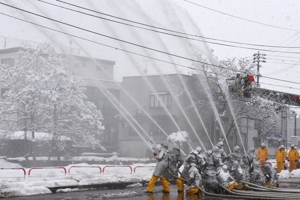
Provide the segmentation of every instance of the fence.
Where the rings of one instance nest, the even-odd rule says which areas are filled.
[[[68,171],[68,174],[70,174],[71,169],[74,168],[99,168],[101,174],[102,172],[102,170],[100,166],[71,166]]]
[[[34,167],[29,169],[28,172],[28,177],[31,176],[31,171],[34,170],[47,170],[50,171],[48,170],[63,169],[64,171],[64,175],[68,174],[67,173],[67,171],[65,167],[59,166],[57,167]]]
[[[131,175],[132,173],[132,167],[131,166],[121,165],[114,165],[110,166],[105,166],[103,169],[103,173],[104,173],[106,168],[115,168],[119,167],[123,168],[126,167],[124,168],[129,168],[130,170]]]
[[[99,173],[100,174],[104,174],[105,170],[108,168],[128,168],[130,173],[131,174],[136,172],[138,168],[153,168],[156,166],[140,166],[120,165],[116,165],[98,166],[92,166],[89,165],[85,166],[70,166],[68,170],[67,171],[67,167],[60,166],[54,167],[34,167],[26,169],[24,168],[0,168],[0,178],[13,178],[20,177],[20,175],[15,173],[8,173],[7,171],[11,170],[16,171],[14,170],[18,170],[22,171],[22,176],[24,176],[24,178],[28,177],[36,177],[38,176],[33,176],[33,171],[38,171],[39,177],[45,177],[45,176],[49,177],[49,173],[48,175],[42,174],[42,170],[50,172],[50,175],[54,176],[53,172],[55,171],[62,170],[63,172],[62,174],[65,176],[71,174],[72,169],[78,168],[81,169],[85,169],[89,168],[94,169],[98,169]],[[2,169],[4,171],[3,176],[1,173]],[[10,177],[5,175],[10,174]]]
[[[134,167],[134,171],[133,169],[134,173],[136,173],[136,169],[139,168],[154,168],[156,166],[138,166]]]
[[[12,171],[18,170],[22,170],[24,175],[24,179],[26,176],[26,169],[24,168],[0,168],[0,170],[14,170]],[[3,174],[0,174],[0,176],[0,177],[11,178],[16,176],[1,176]],[[6,171],[5,175],[9,174],[7,172]]]

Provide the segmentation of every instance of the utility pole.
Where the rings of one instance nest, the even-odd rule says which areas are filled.
[[[266,57],[265,59],[266,54],[262,54],[259,52],[254,54],[253,55],[253,63],[256,63],[257,65],[257,86],[260,87],[259,82],[259,76],[260,76],[259,72],[259,68],[261,67],[260,63],[263,62],[265,63],[266,61],[265,62]]]

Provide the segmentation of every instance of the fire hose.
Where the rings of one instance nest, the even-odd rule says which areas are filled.
[[[274,197],[259,196],[257,196],[250,194],[243,194],[235,193],[231,191],[219,184],[219,185],[229,193],[231,193],[227,195],[223,194],[219,194],[207,192],[204,188],[198,186],[192,183],[192,185],[196,187],[204,194],[208,196],[211,196],[225,198],[240,198],[251,199],[268,200],[277,200],[282,199],[282,197],[278,198]],[[167,170],[169,173],[173,178],[181,180],[185,182],[189,182],[186,179],[182,178],[179,177],[175,175],[168,169]],[[290,199],[292,198],[287,198]],[[292,199],[294,199],[293,197]]]
[[[258,188],[262,190],[259,191],[263,190],[269,192],[281,192],[296,193],[300,193],[300,190],[299,189],[295,189],[289,188],[290,189],[284,188],[269,188],[262,186],[254,184],[249,182],[243,181],[243,183],[248,184],[250,186],[255,187],[250,189],[257,189],[258,191]]]
[[[294,199],[299,199],[299,197],[298,195],[294,195],[289,193],[283,193],[283,194],[264,192],[255,192],[247,191],[237,190],[231,191],[226,188],[223,186],[219,184],[224,190],[231,194],[237,195],[241,195],[248,199],[254,199],[252,198],[259,199]]]

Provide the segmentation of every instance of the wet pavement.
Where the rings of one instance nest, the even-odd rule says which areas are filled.
[[[153,194],[149,195],[144,193],[146,187],[119,189],[87,190],[81,191],[83,190],[64,193],[60,192],[53,194],[40,195],[36,196],[6,198],[12,200],[106,200],[111,199],[134,200],[185,200],[192,199],[182,194],[178,194],[176,185],[170,185],[171,189],[170,194],[163,194],[161,191],[162,187],[158,184],[155,188],[157,192]],[[300,188],[300,178],[292,178],[288,179],[280,179],[280,187]],[[203,200],[228,200],[231,198],[202,197]],[[244,200],[242,199],[235,199],[238,200]]]
[[[147,187],[133,188],[109,190],[96,190],[80,191],[64,193],[60,193],[60,192],[53,194],[40,195],[36,196],[20,197],[8,198],[6,199],[13,200],[106,200],[111,199],[134,200],[185,200],[192,199],[186,197],[184,193],[178,194],[176,185],[171,185],[171,190],[170,194],[163,194],[161,191],[161,186],[157,185],[155,188],[157,192],[149,195],[144,193]],[[217,199],[227,200],[227,198],[220,198],[204,197],[203,200],[219,200]],[[236,200],[242,200],[241,198]]]

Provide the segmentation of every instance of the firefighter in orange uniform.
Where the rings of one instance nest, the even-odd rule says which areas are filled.
[[[268,149],[264,143],[263,144],[262,142],[261,147],[258,148],[257,154],[258,162],[261,164],[265,162],[266,162],[266,161],[268,157]]]
[[[284,165],[286,158],[286,153],[284,145],[281,145],[276,151],[276,155],[277,169],[277,173],[279,173],[284,169]]]
[[[291,173],[291,171],[296,169],[297,167],[297,163],[299,159],[299,154],[297,150],[297,148],[296,150],[294,144],[293,143],[291,146],[291,149],[288,154],[288,160],[290,164],[289,172],[290,171]]]

